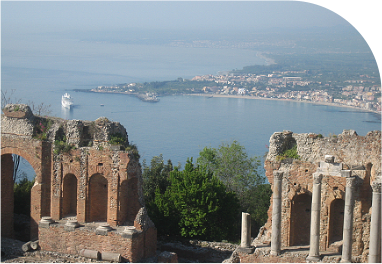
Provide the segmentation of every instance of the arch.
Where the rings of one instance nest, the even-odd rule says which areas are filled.
[[[64,217],[69,216],[73,216],[77,214],[77,179],[75,175],[73,174],[69,174],[65,175],[63,180],[62,201],[62,216]]]
[[[312,199],[310,193],[302,193],[304,194],[295,195],[292,200],[291,204],[290,231],[290,246],[301,245],[309,245],[310,241],[310,231],[311,209],[311,201]]]
[[[108,199],[108,181],[103,175],[99,174],[95,174],[90,177],[89,183],[89,221],[91,222],[98,221],[105,222],[107,221]]]
[[[139,203],[138,190],[138,179],[134,177],[130,179],[122,181],[121,184],[120,192],[119,196],[120,204],[120,220],[122,223],[127,221],[131,223],[132,222],[133,222],[141,206]]]
[[[345,201],[342,199],[335,199],[331,202],[330,206],[329,219],[329,240],[328,238],[329,244],[330,244],[334,242],[339,241],[343,239],[343,233],[344,213],[344,209]]]

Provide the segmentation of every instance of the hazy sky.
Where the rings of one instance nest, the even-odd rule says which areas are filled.
[[[56,1],[28,2],[10,2],[2,1],[2,27],[6,29],[36,31],[55,30],[59,31],[76,29],[87,30],[97,29],[140,28],[163,29],[216,29],[223,28],[228,30],[233,29],[245,29],[279,27],[302,27],[343,25],[348,23],[343,19],[327,9],[308,3],[293,1],[249,1],[239,2],[217,1],[207,2],[201,1],[183,2],[141,1],[137,2],[129,1],[106,2],[74,1],[60,2]]]

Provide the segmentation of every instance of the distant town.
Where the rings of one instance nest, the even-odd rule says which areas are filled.
[[[307,69],[302,71],[273,71],[267,74],[255,74],[251,73],[239,74],[234,72],[230,72],[213,75],[207,75],[195,76],[190,81],[179,77],[176,81],[141,83],[132,83],[109,86],[99,86],[89,91],[94,92],[106,92],[132,94],[132,95],[147,94],[147,98],[152,98],[158,96],[177,94],[201,94],[209,96],[241,96],[249,98],[251,97],[261,99],[281,99],[324,104],[331,104],[341,106],[354,107],[369,111],[377,112],[381,112],[381,86],[379,82],[375,77],[371,77],[367,75],[361,75],[357,78],[340,81],[327,81],[317,80],[319,76],[315,76],[309,75]],[[309,77],[302,77],[306,74]]]
[[[213,82],[224,84],[223,89],[217,86],[213,87],[204,87],[202,92],[206,93],[228,95],[247,95],[262,98],[270,98],[285,99],[301,101],[321,103],[331,103],[343,106],[349,106],[371,111],[381,111],[381,86],[376,84],[367,76],[362,76],[362,78],[344,81],[347,85],[335,90],[328,88],[334,85],[330,82],[326,83],[318,82],[301,77],[288,77],[294,73],[305,73],[303,72],[295,72],[287,71],[285,72],[276,72],[266,75],[261,75],[251,74],[234,76],[226,75],[210,75],[196,76],[191,80],[198,81],[215,81]],[[240,88],[244,83],[253,84],[253,88]],[[258,89],[255,84],[261,84],[266,89]],[[321,87],[321,89],[310,89],[308,88],[315,85]]]

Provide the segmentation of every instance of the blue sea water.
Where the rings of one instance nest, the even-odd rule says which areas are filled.
[[[143,159],[150,161],[152,157],[163,153],[164,160],[171,159],[174,164],[185,164],[187,158],[193,157],[195,161],[204,146],[217,147],[222,143],[236,140],[245,147],[249,156],[263,156],[266,152],[270,136],[277,131],[290,130],[297,133],[338,134],[345,129],[355,129],[360,136],[372,130],[381,130],[381,118],[377,114],[345,108],[315,105],[307,103],[284,101],[225,98],[210,98],[194,96],[175,96],[161,97],[159,103],[148,103],[127,95],[72,92],[73,89],[85,89],[120,83],[168,80],[173,80],[179,77],[190,78],[196,75],[211,74],[244,66],[264,63],[263,59],[256,56],[257,51],[245,49],[193,48],[156,45],[132,45],[113,43],[101,43],[68,39],[54,40],[49,39],[45,41],[30,40],[23,44],[5,41],[2,45],[2,68],[1,89],[9,94],[13,90],[13,97],[24,103],[32,102],[36,105],[42,103],[51,105],[52,115],[68,119],[94,120],[102,116],[119,122],[126,127],[130,143],[136,144]],[[60,102],[61,95],[68,91],[74,99],[74,107],[69,111],[62,110]],[[21,167],[30,174],[27,163]]]

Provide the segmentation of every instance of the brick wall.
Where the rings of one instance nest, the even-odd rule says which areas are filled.
[[[13,238],[14,234],[13,227],[14,200],[13,188],[13,164],[12,155],[8,154],[1,156],[1,232],[2,236],[7,236],[5,237]]]
[[[372,194],[370,184],[381,172],[381,131],[371,131],[365,136],[359,136],[353,131],[344,130],[344,132],[336,137],[321,138],[313,134],[297,134],[287,131],[273,134],[270,140],[269,152],[264,165],[269,182],[273,189],[273,170],[280,170],[284,172],[282,183],[282,220],[281,247],[285,248],[295,245],[309,245],[310,227],[310,216],[304,212],[310,210],[309,203],[311,199],[313,183],[313,173],[317,171],[320,162],[324,161],[326,155],[333,155],[336,162],[341,164],[341,169],[352,170],[352,175],[356,177],[355,202],[353,217],[353,234],[352,255],[366,257],[368,250],[368,245]],[[346,181],[343,177],[323,175],[321,192],[320,237],[320,251],[330,251],[334,252],[338,250],[333,242],[342,240],[343,214]],[[272,210],[273,202],[271,196],[271,205],[268,211],[268,221],[261,230],[256,240],[266,244],[271,242]],[[288,159],[281,161],[277,158],[291,142],[297,145],[297,149],[301,159]],[[284,262],[279,259],[279,261],[276,256],[275,262]]]
[[[133,235],[129,236],[123,235],[123,231],[124,227],[119,227],[107,233],[107,235],[101,235],[96,233],[96,225],[92,224],[86,224],[79,227],[72,231],[66,231],[64,221],[59,221],[47,227],[39,227],[39,243],[42,250],[58,252],[70,254],[75,254],[79,255],[81,250],[84,249],[95,250],[101,252],[111,252],[120,254],[126,260],[130,262],[137,262],[145,258],[154,256],[156,252],[156,232],[155,228],[151,228],[145,231],[141,231],[137,230]]]

